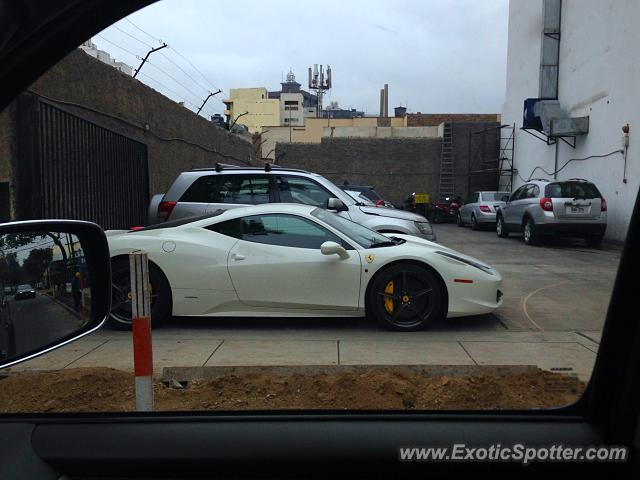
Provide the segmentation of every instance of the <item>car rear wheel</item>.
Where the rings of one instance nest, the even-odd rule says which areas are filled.
[[[539,235],[537,234],[534,221],[530,218],[526,218],[523,229],[523,239],[525,244],[530,245],[535,245],[539,243]]]
[[[474,231],[479,229],[479,226],[477,222],[476,218],[474,214],[472,214],[471,219],[471,229],[474,230]]]
[[[507,228],[504,222],[502,215],[498,215],[497,217],[496,224],[496,235],[502,238],[505,238],[509,236],[509,233]]]
[[[368,310],[380,325],[387,329],[397,331],[413,331],[420,330],[443,319],[446,313],[446,295],[444,289],[436,275],[426,268],[407,263],[393,265],[377,275],[372,286],[369,297],[369,306]]]
[[[460,227],[464,227],[464,223],[462,219],[461,214],[462,213],[458,212],[457,217],[457,225]]]
[[[109,318],[109,325],[119,330],[130,330],[132,323],[131,286],[128,258],[120,258],[112,261],[112,306]],[[171,290],[167,280],[158,267],[149,263],[149,278],[151,286],[151,321],[155,328],[167,320],[171,314],[172,305]]]

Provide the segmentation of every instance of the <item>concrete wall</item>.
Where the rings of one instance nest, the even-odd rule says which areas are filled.
[[[223,101],[228,106],[224,113],[228,116],[230,125],[237,117],[237,124],[241,125],[245,125],[250,133],[260,133],[265,125],[281,125],[281,118],[280,101],[277,99],[269,99],[268,92],[265,88],[240,88],[240,89],[230,89],[230,98]],[[249,113],[240,117],[245,111]]]
[[[402,205],[404,199],[413,192],[434,194],[438,188],[441,148],[441,140],[437,138],[409,139],[387,139],[323,138],[321,143],[278,143],[276,151],[277,163],[285,167],[300,168],[321,174],[338,185],[342,184],[345,180],[353,184],[373,185],[380,194],[398,206]]]
[[[78,49],[70,54],[34,83],[29,89],[35,93],[52,99],[73,103],[59,106],[81,117],[134,139],[147,145],[149,168],[149,191],[151,195],[164,192],[180,172],[190,168],[211,166],[218,162],[244,164],[255,152],[250,142],[213,125],[208,121],[176,103],[135,79],[95,59]],[[12,129],[6,111],[0,114],[0,181],[11,177],[11,162],[20,160],[15,156],[14,141],[10,137]],[[7,110],[15,108],[14,103]]]
[[[624,156],[620,154],[571,163],[556,176],[560,179],[585,178],[595,182],[608,202],[608,219],[607,238],[617,240],[624,240],[640,182],[640,150],[633,140],[640,122],[638,103],[640,96],[640,54],[635,46],[640,45],[640,31],[637,27],[637,20],[640,16],[640,2],[633,0],[564,0],[562,6],[559,78],[559,102],[565,112],[574,117],[586,115],[590,117],[589,134],[577,138],[575,150],[561,142],[557,146],[550,146],[517,129],[522,126],[523,102],[525,98],[537,98],[539,91],[540,52],[542,35],[542,0],[511,0],[509,11],[509,33],[506,100],[502,112],[502,122],[506,124],[516,123],[515,163],[519,173],[514,189],[530,176],[535,167],[539,166],[552,173],[554,169],[557,148],[557,166],[562,166],[570,159],[610,153],[622,148],[622,126],[629,123],[631,127],[627,161],[626,184],[624,180]],[[534,177],[553,178],[538,169]]]

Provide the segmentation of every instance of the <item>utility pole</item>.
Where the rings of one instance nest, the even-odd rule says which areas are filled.
[[[141,69],[142,67],[146,62],[149,56],[153,53],[167,47],[167,43],[163,43],[161,46],[150,50],[143,59],[140,65],[135,71],[133,78],[135,78]]]
[[[210,98],[222,92],[223,91],[219,89],[217,92],[213,93],[209,92],[209,94],[205,99],[200,107],[196,113],[198,115],[199,115],[202,109]]]

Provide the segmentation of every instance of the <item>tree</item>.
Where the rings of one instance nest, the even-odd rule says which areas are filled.
[[[28,256],[23,263],[23,268],[25,272],[29,277],[33,283],[37,283],[41,279],[44,272],[51,261],[53,253],[51,248],[46,248],[44,249],[37,249],[31,250]]]
[[[15,286],[21,282],[23,270],[16,258],[16,254],[10,254],[5,256],[0,257],[0,282],[5,286]]]
[[[331,101],[325,108],[325,110],[338,110],[340,109],[338,101]]]
[[[0,235],[0,252],[2,252],[6,249],[16,249],[25,247],[39,240],[43,240],[45,236],[51,238],[55,244],[59,247],[65,266],[67,263],[68,258],[66,249],[62,243],[61,239],[65,232],[28,232],[26,233],[21,233]]]

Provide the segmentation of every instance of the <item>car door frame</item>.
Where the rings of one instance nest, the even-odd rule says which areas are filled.
[[[229,251],[227,259],[227,269],[238,298],[241,303],[252,307],[289,309],[315,311],[332,311],[355,312],[365,307],[360,304],[361,292],[363,287],[362,266],[362,257],[358,247],[341,235],[326,226],[311,218],[294,213],[278,212],[271,212],[251,215],[247,217],[284,216],[298,218],[310,223],[336,237],[347,251],[352,253],[350,259],[340,259],[335,255],[325,255],[320,253],[320,249],[309,248],[286,245],[278,245],[241,239],[236,242]],[[288,254],[283,256],[302,257],[308,255],[313,251],[312,255],[319,255],[324,262],[324,266],[334,264],[338,268],[347,268],[347,265],[353,263],[352,269],[358,271],[357,279],[352,280],[357,286],[353,295],[354,300],[352,306],[336,308],[316,306],[297,307],[284,305],[269,305],[244,298],[238,286],[238,277],[235,278],[232,270],[234,265],[242,266],[234,262],[234,250],[242,248],[251,249],[253,245],[256,250],[263,250],[271,248],[275,248],[274,254],[279,253],[287,253],[286,249],[291,249]],[[330,297],[335,298],[336,290]],[[322,284],[331,284],[332,282],[326,281]],[[273,283],[281,283],[274,279]],[[251,274],[255,274],[255,268]],[[245,259],[243,254],[243,263]]]
[[[525,183],[516,189],[511,195],[508,201],[502,206],[503,218],[504,223],[510,227],[511,227],[513,223],[512,219],[515,218],[516,214],[515,212],[516,204],[523,190],[527,184]]]

